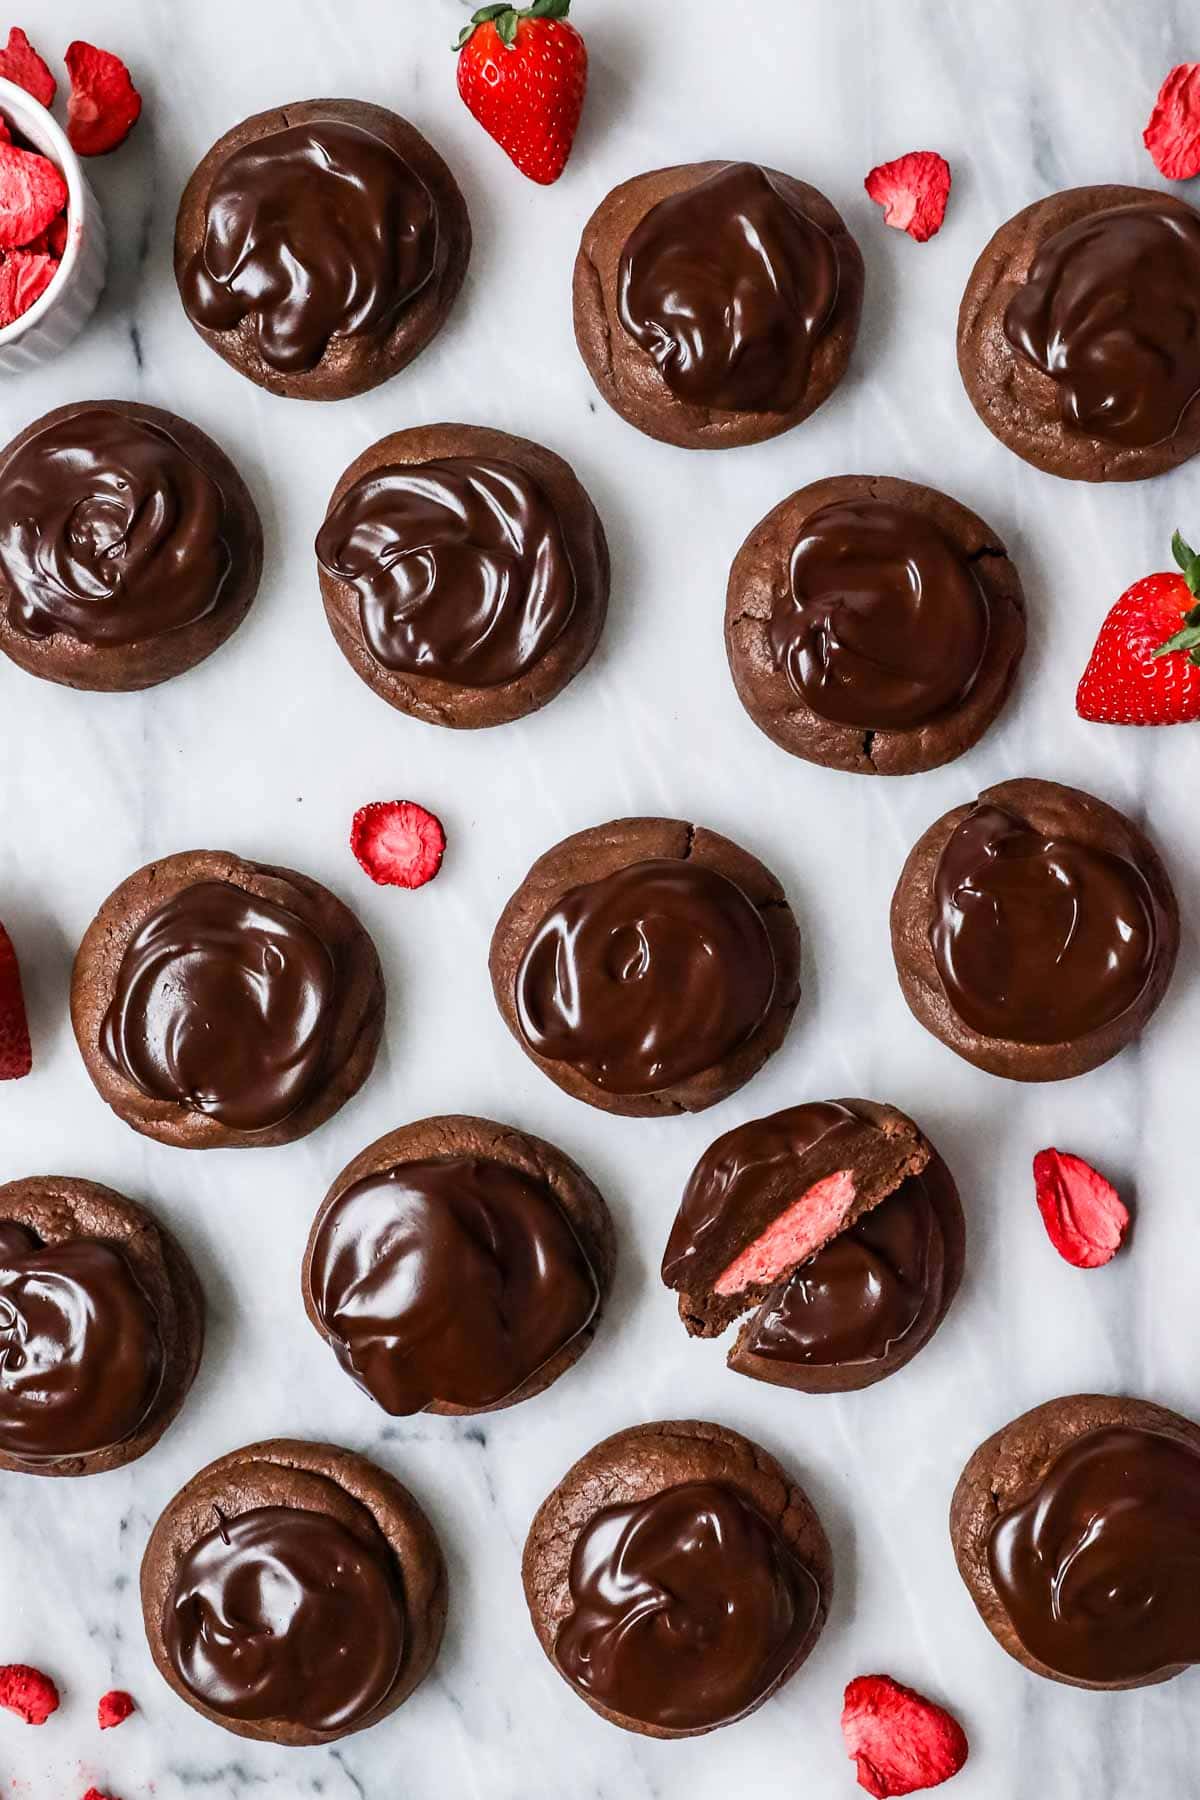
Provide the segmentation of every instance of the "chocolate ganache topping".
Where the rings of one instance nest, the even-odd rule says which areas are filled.
[[[541,486],[526,472],[507,460],[458,457],[374,470],[353,485],[332,509],[317,539],[317,554],[327,573],[354,586],[358,592],[362,637],[373,658],[386,668],[479,689],[516,681],[540,660],[568,627],[577,603],[575,574],[557,513]]]
[[[434,198],[420,177],[390,145],[361,126],[331,119],[284,127],[233,150],[216,171],[206,198],[203,241],[182,274],[181,285],[188,314],[204,328],[228,332],[250,317],[258,350],[265,362],[283,374],[314,369],[334,339],[386,335],[434,276],[440,227]]]
[[[1119,1019],[1135,1005],[1153,972],[1158,939],[1157,905],[1143,874],[1130,860],[1067,838],[1049,839],[997,806],[979,803],[966,815],[944,848],[935,873],[931,941],[936,968],[950,1004],[970,1028],[988,1037],[1030,1044],[1070,1043]]]
[[[673,1487],[635,1504],[609,1508],[595,1515],[579,1534],[572,1552],[569,1581],[572,1610],[559,1629],[553,1655],[567,1678],[587,1696],[612,1711],[667,1730],[701,1730],[734,1721],[755,1705],[785,1672],[810,1633],[821,1605],[818,1583],[773,1524],[735,1489],[722,1483],[699,1481]]]
[[[164,1610],[163,1630],[166,1653],[178,1676],[197,1699],[214,1712],[242,1720],[276,1720],[312,1731],[340,1731],[364,1718],[387,1699],[400,1673],[406,1640],[401,1591],[382,1538],[376,1547],[324,1513],[267,1505],[227,1520],[218,1513],[214,1529],[197,1541],[180,1561]]]
[[[651,859],[629,865],[604,878],[569,890],[544,918],[529,942],[516,977],[516,1005],[521,1032],[535,1054],[571,1065],[597,1086],[617,1094],[649,1094],[671,1087],[723,1062],[759,1028],[775,996],[776,968],[772,944],[759,913],[736,884],[710,868],[685,860]]]
[[[687,1288],[692,1265],[734,1215],[754,1211],[758,1200],[769,1188],[786,1182],[793,1165],[818,1144],[830,1139],[831,1145],[859,1137],[868,1122],[840,1102],[816,1102],[803,1104],[739,1126],[715,1141],[698,1163],[688,1183],[667,1244],[661,1270],[663,1282],[671,1288]]]
[[[1086,1432],[1061,1451],[1026,1502],[998,1518],[988,1538],[988,1561],[996,1591],[1024,1648],[1051,1670],[1080,1682],[1105,1683],[1141,1682],[1200,1658],[1200,1452],[1174,1438],[1147,1429],[1113,1426]]]
[[[6,617],[12,629],[33,640],[61,633],[89,647],[124,645],[191,626],[216,610],[232,564],[224,497],[218,484],[158,425],[98,406],[80,410],[30,437],[6,463],[0,483],[0,565],[8,591]]]
[[[391,1415],[412,1414],[437,1401],[473,1408],[492,1406],[512,1394],[587,1327],[598,1308],[597,1280],[564,1213],[548,1189],[518,1169],[482,1158],[465,1156],[404,1164],[356,1183],[339,1197],[322,1222],[311,1256],[310,1294],[342,1367]]]
[[[1118,445],[1145,449],[1172,438],[1200,389],[1200,218],[1148,201],[1093,213],[1045,239],[1024,283],[1007,304],[1004,332],[1012,346],[1057,385],[1062,422],[1068,430]]]
[[[149,916],[129,941],[116,977],[113,997],[101,1029],[100,1048],[110,1063],[152,1099],[180,1104],[235,1129],[253,1132],[275,1126],[302,1105],[322,1073],[334,1008],[336,977],[331,951],[305,922],[286,908],[222,881],[206,881],[181,890]]]
[[[685,403],[733,412],[788,413],[803,401],[815,346],[829,325],[839,294],[837,250],[826,232],[807,215],[799,185],[753,164],[730,163],[694,186],[658,202],[635,229],[623,249],[617,278],[620,322],[634,341],[653,358],[672,393]]]
[[[975,682],[987,645],[990,625],[988,602],[968,560],[933,521],[905,507],[866,497],[824,507],[807,520],[791,557],[789,591],[776,595],[767,632],[773,657],[796,693],[820,717],[864,730],[904,729],[920,725],[964,700]]]
[[[902,1186],[799,1268],[771,1295],[753,1323],[742,1349],[771,1362],[822,1366],[858,1365],[882,1360],[906,1337],[941,1291],[944,1245],[941,1226],[930,1196],[926,1174],[909,1178]]]
[[[145,1421],[159,1393],[163,1371],[163,1349],[156,1309],[119,1246],[86,1237],[47,1246],[25,1226],[5,1221],[0,1224],[0,1452],[30,1464],[102,1452],[128,1441]]]

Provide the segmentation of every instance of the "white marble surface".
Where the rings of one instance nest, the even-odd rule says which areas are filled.
[[[0,388],[0,440],[64,400],[120,396],[178,409],[217,436],[243,466],[267,522],[268,574],[251,620],[201,669],[142,698],[73,695],[0,665],[0,912],[18,941],[30,988],[37,1072],[0,1093],[0,1178],[68,1170],[106,1181],[160,1208],[195,1255],[212,1304],[210,1346],[190,1405],[158,1450],[131,1469],[77,1483],[0,1477],[0,1656],[47,1665],[63,1684],[64,1710],[40,1733],[0,1714],[0,1793],[74,1800],[94,1781],[123,1800],[315,1795],[373,1800],[833,1799],[856,1792],[837,1728],[843,1682],[879,1668],[954,1702],[972,1738],[954,1800],[1119,1800],[1194,1792],[1197,1680],[1103,1697],[1038,1682],[995,1647],[957,1579],[945,1530],[949,1491],[975,1442],[1028,1405],[1077,1389],[1125,1390],[1200,1414],[1196,1138],[1199,734],[1105,732],[1075,720],[1072,689],[1104,607],[1127,582],[1163,562],[1172,525],[1200,532],[1200,464],[1148,485],[1090,491],[1031,472],[994,442],[972,414],[955,373],[953,325],[965,274],[992,228],[1021,205],[1060,185],[1157,181],[1139,133],[1167,65],[1200,50],[1183,5],[1127,0],[924,0],[576,0],[595,63],[590,110],[568,175],[549,192],[525,184],[459,106],[448,45],[465,12],[460,0],[23,0],[21,23],[48,53],[85,34],[126,55],[148,100],[128,149],[91,171],[114,232],[115,276],[96,322],[55,367]],[[830,1625],[804,1673],[750,1721],[704,1740],[661,1745],[625,1735],[594,1718],[544,1662],[520,1599],[518,1555],[534,1507],[579,1452],[628,1422],[704,1415],[747,1430],[808,1483],[836,1543],[837,1593]],[[121,878],[152,856],[204,845],[304,868],[356,904],[382,950],[392,999],[384,1053],[365,1092],[313,1138],[283,1151],[191,1155],[146,1143],[106,1111],[86,1079],[66,1019],[70,955],[95,907]],[[328,1437],[370,1454],[411,1484],[435,1517],[451,1563],[451,1622],[436,1673],[398,1716],[331,1750],[287,1752],[242,1742],[201,1721],[160,1684],[144,1647],[135,1585],[141,1547],[161,1504],[206,1460],[277,1432]],[[296,1280],[303,1241],[326,1183],[385,1128],[443,1109],[499,1115],[556,1140],[586,1165],[610,1197],[622,1238],[616,1301],[592,1351],[547,1397],[481,1423],[389,1422],[344,1378],[303,1318]],[[664,1123],[610,1119],[560,1095],[516,1050],[492,1007],[484,959],[495,915],[532,858],[568,831],[631,811],[680,814],[734,834],[783,877],[806,932],[805,997],[786,1047],[750,1087],[708,1116]],[[727,565],[748,527],[796,485],[847,470],[896,474],[944,486],[991,519],[1021,559],[1033,636],[1018,698],[984,743],[955,767],[894,784],[820,772],[775,750],[742,715],[724,666],[720,620]],[[355,680],[326,633],[310,543],[342,466],[384,430],[446,417],[539,436],[574,461],[604,514],[615,548],[612,622],[594,664],[543,714],[488,736],[439,732],[394,715]],[[469,284],[448,328],[413,370],[363,400],[316,408],[264,396],[219,362],[185,324],[169,270],[173,211],[188,170],[219,132],[259,107],[329,92],[388,103],[425,128],[461,176],[477,231]],[[846,1091],[895,1100],[925,1123],[958,1174],[970,1219],[969,1270],[961,1297],[937,1339],[903,1375],[857,1397],[804,1399],[729,1375],[719,1346],[686,1342],[655,1269],[684,1177],[712,1135],[782,1104]],[[1077,781],[1146,820],[1169,857],[1185,909],[1185,948],[1174,992],[1140,1047],[1076,1083],[1025,1091],[974,1071],[922,1033],[900,999],[887,944],[887,900],[907,847],[934,817],[996,779],[1029,774]],[[812,422],[769,446],[701,458],[644,440],[600,404],[573,348],[568,304],[570,264],[582,222],[612,182],[664,162],[729,154],[790,168],[827,191],[859,234],[869,270],[865,326],[850,379]],[[1071,1272],[1048,1248],[1032,1199],[1030,1156],[1050,1141],[1090,1154],[1137,1193],[1138,1225],[1127,1254],[1097,1274]],[[415,897],[371,888],[345,848],[355,806],[396,794],[421,798],[445,817],[451,846],[440,881]],[[924,248],[884,229],[861,184],[875,161],[927,145],[950,156],[956,183],[945,231]],[[114,1682],[137,1695],[140,1717],[100,1740],[94,1700]]]

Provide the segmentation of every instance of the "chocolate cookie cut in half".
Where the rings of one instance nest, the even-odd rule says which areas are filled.
[[[316,543],[321,591],[330,628],[348,663],[368,686],[397,709],[430,723],[461,728],[493,726],[524,717],[554,698],[583,667],[596,647],[609,607],[609,553],[603,527],[588,495],[567,463],[539,444],[485,428],[450,424],[415,428],[382,438],[354,462],[338,483]]]
[[[980,257],[965,290],[958,323],[958,363],[969,398],[989,430],[1024,460],[1051,474],[1086,481],[1129,481],[1173,470],[1200,449],[1200,212],[1169,193],[1132,187],[1100,186],[1059,192],[1024,209],[997,232]]]
[[[751,854],[717,834],[674,819],[638,818],[612,822],[565,839],[536,862],[500,917],[492,940],[490,966],[497,1006],[516,1039],[533,1061],[565,1091],[607,1112],[640,1117],[704,1110],[743,1086],[781,1044],[799,998],[800,937],[795,920],[777,879]]]
[[[314,1222],[303,1266],[302,1291],[309,1318],[351,1378],[393,1417],[422,1412],[461,1416],[511,1406],[546,1390],[582,1356],[594,1335],[612,1281],[616,1243],[608,1208],[592,1182],[564,1153],[535,1137],[487,1120],[462,1116],[429,1118],[384,1136],[359,1155],[336,1179]]]
[[[205,1300],[191,1264],[171,1234],[146,1209],[105,1187],[74,1176],[19,1179],[0,1187],[0,1470],[43,1476],[85,1476],[124,1467],[150,1451],[179,1413],[197,1372],[204,1342]]]
[[[364,1458],[331,1445],[281,1439],[252,1445],[223,1457],[198,1473],[167,1505],[150,1538],[141,1567],[141,1597],[148,1644],[157,1669],[174,1691],[206,1719],[241,1737],[290,1746],[324,1745],[375,1725],[403,1704],[430,1671],[441,1643],[447,1604],[446,1569],[434,1530],[408,1489]]]
[[[1200,1424],[1142,1399],[1080,1394],[1051,1401],[1030,1411],[989,1438],[969,1460],[953,1496],[949,1527],[959,1571],[986,1625],[1004,1649],[1035,1673],[1070,1685],[1103,1690],[1141,1687],[1169,1680],[1200,1660]]]
[[[461,288],[470,254],[472,232],[464,199],[446,163],[415,127],[388,109],[355,100],[319,99],[259,113],[224,134],[196,168],[182,196],[176,227],[175,274],[185,311],[199,334],[224,360],[257,384],[277,394],[312,400],[334,400],[360,394],[397,374],[423,350],[442,326]]]
[[[230,637],[245,617],[258,590],[263,558],[262,526],[250,493],[226,454],[193,424],[157,408],[121,401],[100,401],[61,407],[32,423],[0,453],[0,650],[27,672],[66,686],[93,691],[137,691],[165,681],[200,663]]]
[[[858,331],[864,284],[863,257],[838,212],[820,191],[791,176],[750,163],[718,161],[676,166],[641,175],[612,190],[586,225],[574,270],[574,322],[580,352],[603,397],[626,420],[651,437],[683,447],[717,449],[760,442],[799,425],[829,397],[846,372]]]
[[[355,916],[323,886],[294,871],[252,863],[225,852],[195,851],[153,862],[129,878],[106,900],[84,937],[75,961],[71,995],[72,1020],[84,1063],[102,1098],[136,1131],[182,1148],[267,1147],[293,1142],[326,1121],[357,1091],[372,1069],[382,1032],[386,995],[375,946]]]
[[[717,1139],[701,1158],[688,1183],[663,1256],[662,1280],[678,1294],[679,1315],[691,1336],[717,1337],[738,1319],[744,1320],[728,1359],[730,1369],[759,1380],[809,1393],[847,1392],[870,1386],[908,1363],[937,1330],[957,1290],[963,1268],[964,1224],[957,1189],[945,1165],[912,1121],[892,1107],[858,1099],[803,1104],[738,1127]]]
[[[1065,1079],[1090,1071],[1113,1057],[1139,1034],[1164,997],[1177,957],[1180,932],[1179,908],[1166,869],[1144,834],[1121,813],[1084,792],[1027,778],[1003,783],[937,821],[913,848],[897,885],[891,911],[893,951],[900,983],[910,1009],[925,1028],[968,1061],[991,1073],[1027,1082]]]
[[[797,1671],[811,1652],[826,1620],[832,1589],[832,1558],[824,1530],[807,1495],[766,1451],[740,1435],[715,1424],[688,1421],[645,1424],[610,1436],[578,1461],[544,1502],[531,1524],[521,1568],[534,1631],[556,1670],[595,1712],[624,1729],[656,1739],[701,1735],[749,1715]]]
[[[864,774],[902,775],[928,770],[957,758],[981,738],[1001,709],[1012,687],[1025,645],[1025,603],[1020,579],[1000,539],[982,520],[947,496],[913,483],[880,477],[846,476],[815,482],[784,501],[752,531],[733,564],[727,595],[726,646],[735,687],[751,718],[779,747],[818,765]]]

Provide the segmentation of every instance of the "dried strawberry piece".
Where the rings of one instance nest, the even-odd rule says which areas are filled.
[[[121,1726],[137,1709],[131,1695],[122,1690],[112,1690],[101,1697],[98,1706],[98,1724],[101,1731]]]
[[[0,249],[23,247],[46,229],[54,218],[65,209],[68,197],[66,184],[59,170],[46,157],[10,144],[0,145]]]
[[[446,845],[445,832],[438,817],[416,803],[395,801],[371,803],[357,811],[352,825],[351,847],[358,862],[375,883],[413,889],[421,887],[436,876],[441,866]]]
[[[5,928],[0,924],[0,1080],[17,1079],[29,1074],[32,1066],[31,1047],[19,968],[14,948]],[[0,1705],[8,1704],[0,1697]]]
[[[69,141],[78,154],[86,156],[104,155],[114,150],[125,140],[142,112],[142,99],[132,82],[127,65],[113,54],[76,39],[68,48],[65,59],[71,82],[67,132]]]
[[[117,1800],[117,1797],[110,1794],[101,1792],[97,1787],[91,1787],[83,1797],[83,1800]]]
[[[1200,63],[1179,64],[1169,72],[1158,94],[1143,140],[1159,172],[1172,180],[1188,180],[1200,173]]]
[[[958,1773],[968,1758],[968,1743],[962,1728],[948,1711],[885,1675],[871,1675],[853,1679],[846,1688],[841,1725],[849,1756],[856,1762],[858,1784],[878,1800],[884,1800],[940,1785]]]
[[[905,231],[917,242],[925,242],[939,231],[943,222],[951,186],[951,169],[945,158],[935,151],[911,152],[873,169],[864,183],[869,198],[884,208],[884,220],[887,225]]]
[[[1130,1214],[1111,1183],[1079,1157],[1050,1148],[1039,1153],[1033,1161],[1038,1206],[1049,1236],[1057,1252],[1074,1267],[1088,1269],[1106,1265],[1119,1251],[1130,1225]]]
[[[23,249],[9,252],[0,258],[0,327],[13,323],[32,307],[53,280],[60,266],[58,258],[49,255],[29,252]]]
[[[22,248],[27,252],[48,255],[60,261],[65,251],[68,234],[68,222],[66,214],[59,214],[46,229]]]
[[[43,1672],[29,1665],[12,1664],[0,1667],[0,1707],[16,1712],[28,1725],[41,1726],[58,1708],[60,1703],[58,1690],[52,1679]]]
[[[10,31],[7,44],[0,52],[0,75],[21,87],[43,106],[49,108],[53,103],[57,90],[57,84],[51,71],[43,59],[33,47],[22,29],[14,26]]]

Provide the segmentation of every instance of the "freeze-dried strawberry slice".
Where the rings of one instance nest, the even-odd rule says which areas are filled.
[[[884,220],[887,225],[905,231],[917,242],[925,242],[939,231],[943,222],[951,186],[951,169],[945,158],[935,151],[909,153],[873,169],[864,183],[868,197],[884,208]]]
[[[55,256],[21,250],[0,254],[0,328],[12,323],[30,309],[50,285],[60,266]]]
[[[19,969],[14,948],[5,928],[0,924],[0,1080],[17,1079],[29,1074],[32,1065],[31,1047]],[[0,1706],[7,1703],[0,1687]]]
[[[962,1728],[948,1711],[883,1674],[856,1678],[846,1687],[841,1725],[849,1756],[856,1762],[858,1784],[878,1800],[886,1800],[940,1785],[958,1773],[968,1758],[968,1743]]]
[[[57,1687],[51,1678],[43,1672],[29,1665],[13,1664],[0,1667],[0,1706],[17,1714],[29,1725],[40,1726],[58,1709],[60,1702]]]
[[[9,143],[0,145],[0,249],[18,248],[27,244],[45,230],[66,206],[68,197],[66,184],[59,170],[45,157]]]
[[[1179,64],[1169,72],[1160,90],[1143,136],[1143,140],[1158,170],[1170,180],[1188,180],[1200,173],[1200,63]]]
[[[117,1727],[126,1721],[136,1710],[135,1704],[132,1698],[127,1692],[120,1690],[112,1690],[100,1698],[97,1712],[99,1729],[103,1731]]]
[[[1048,1148],[1033,1159],[1038,1207],[1049,1236],[1057,1252],[1074,1267],[1088,1269],[1106,1265],[1119,1251],[1129,1227],[1130,1214],[1112,1184],[1079,1157]]]
[[[433,879],[440,869],[446,845],[445,833],[440,821],[425,808],[414,802],[374,802],[359,810],[352,823],[351,847],[361,866],[376,884],[416,889]]]
[[[85,156],[105,155],[115,149],[125,140],[141,113],[142,99],[132,82],[128,68],[117,56],[76,39],[68,48],[65,59],[71,82],[67,129],[69,141],[78,154]]]
[[[68,222],[66,214],[59,214],[46,229],[22,248],[25,252],[47,255],[59,261],[65,252],[68,234]]]
[[[0,52],[0,76],[20,86],[42,105],[48,108],[53,104],[58,84],[46,63],[30,43],[24,31],[17,26],[10,29],[7,45]]]

